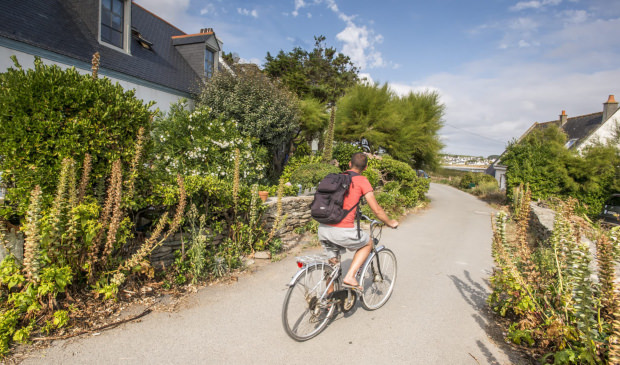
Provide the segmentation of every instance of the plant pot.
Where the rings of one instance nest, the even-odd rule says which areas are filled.
[[[258,194],[262,201],[265,202],[266,202],[267,199],[269,194],[268,191],[259,191]]]

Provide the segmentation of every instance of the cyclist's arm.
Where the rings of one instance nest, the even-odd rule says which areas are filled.
[[[377,218],[382,221],[391,228],[395,228],[400,224],[395,220],[390,219],[384,211],[382,207],[377,203],[373,190],[364,195],[369,207]]]

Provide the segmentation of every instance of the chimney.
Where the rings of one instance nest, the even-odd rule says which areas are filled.
[[[560,127],[562,127],[566,124],[567,120],[567,116],[565,110],[562,110],[561,114],[559,116],[559,123]]]
[[[213,33],[213,28],[202,28],[200,31],[201,34],[208,33]]]
[[[612,116],[618,109],[619,103],[615,100],[614,95],[609,95],[608,101],[604,103],[603,102],[604,109],[603,107],[603,112],[602,123],[606,122],[608,118]]]

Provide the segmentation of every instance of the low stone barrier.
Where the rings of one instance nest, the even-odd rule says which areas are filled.
[[[276,237],[283,237],[292,233],[295,228],[305,226],[311,219],[309,206],[313,199],[313,196],[300,196],[296,197],[282,197],[282,219],[279,228],[276,232]],[[152,252],[150,259],[151,263],[157,267],[161,267],[168,266],[174,262],[174,252],[183,248],[188,251],[191,237],[188,233],[177,233],[169,238]],[[273,226],[277,213],[277,198],[270,198],[263,204],[268,205],[262,216],[262,222],[266,230],[270,230]],[[221,243],[223,239],[223,235],[218,235],[208,242],[211,245],[217,245]],[[289,246],[285,242],[285,247]]]

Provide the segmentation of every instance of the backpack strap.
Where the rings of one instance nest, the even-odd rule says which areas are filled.
[[[353,209],[357,208],[356,214],[357,232],[358,239],[360,239],[361,235],[361,205],[360,203],[363,198],[363,195],[358,201],[352,208],[347,211],[347,216]],[[353,185],[353,181],[352,178],[355,176],[360,176],[362,175],[358,173],[353,171],[348,170],[345,173],[350,175],[351,177],[351,185]],[[348,195],[348,190],[347,193]]]

